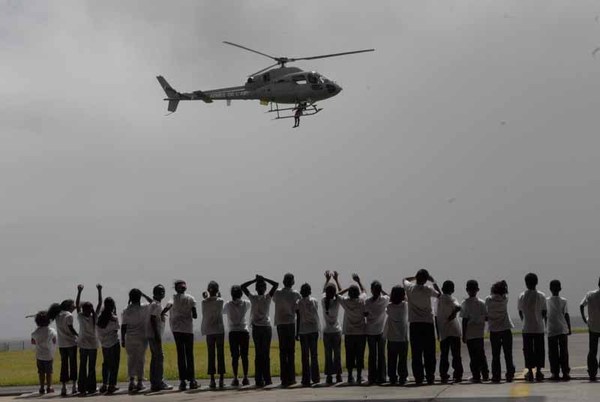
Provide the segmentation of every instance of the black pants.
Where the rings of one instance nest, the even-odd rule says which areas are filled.
[[[523,348],[525,364],[526,368],[531,370],[535,368],[540,369],[545,366],[545,337],[543,333],[541,334],[523,333]]]
[[[72,347],[63,347],[59,348],[61,360],[60,380],[63,384],[69,381],[77,381],[77,345]]]
[[[436,345],[434,324],[430,323],[412,322],[409,327],[412,361],[412,369],[414,378],[417,383],[422,383],[425,376],[428,381],[433,381],[435,377],[436,363],[436,358],[435,351]]]
[[[439,367],[440,377],[443,381],[449,379],[448,371],[450,366],[449,358],[450,352],[452,355],[452,360],[453,376],[454,380],[461,380],[463,375],[463,368],[461,356],[461,341],[460,337],[450,336],[443,339],[440,343],[440,362]]]
[[[285,385],[294,383],[295,381],[295,324],[283,324],[277,326],[279,345],[280,367],[280,373],[281,383]]]
[[[564,376],[570,374],[568,346],[568,335],[562,334],[563,335],[551,336],[548,337],[548,345],[550,369],[551,373],[558,377],[561,369]]]
[[[325,375],[341,375],[342,371],[341,362],[341,332],[334,332],[332,333],[323,333],[323,340],[325,356],[324,355],[325,363]]]
[[[470,368],[473,378],[478,380],[482,377],[487,378],[489,375],[489,370],[486,355],[485,356],[484,339],[482,338],[476,338],[467,340],[467,346],[469,354],[470,360]]]
[[[115,386],[117,382],[118,373],[120,361],[121,346],[118,342],[111,347],[107,348],[102,348],[103,355],[102,372],[102,380],[103,384]]]
[[[364,355],[366,340],[366,335],[345,335],[345,344],[346,366],[350,376],[352,370],[357,369],[357,372],[362,370],[364,366]]]
[[[390,382],[395,382],[399,380],[400,382],[404,383],[408,376],[407,362],[408,342],[403,342],[387,341],[387,354],[388,374]]]
[[[368,357],[368,381],[372,383],[384,383],[386,379],[385,349],[385,340],[382,333],[377,335],[367,335]]]
[[[271,384],[270,361],[270,348],[272,336],[272,330],[271,326],[259,326],[253,325],[252,334],[255,347],[255,380],[257,385]]]
[[[96,392],[96,371],[97,349],[88,349],[80,348],[80,363],[78,385],[78,389],[80,393],[87,392],[91,393]]]
[[[209,375],[220,374],[225,374],[224,343],[224,333],[219,334],[207,335],[206,336],[208,359],[208,367],[207,372]],[[215,366],[215,357],[217,361],[216,368]],[[214,355],[216,350],[216,356]]]
[[[195,373],[193,349],[194,345],[194,335],[190,333],[174,332],[173,333],[176,345],[179,377],[180,381],[195,381]]]
[[[300,334],[301,353],[302,369],[302,384],[316,383],[320,382],[320,375],[318,359],[318,339],[319,335],[317,331],[316,333],[304,334]]]
[[[492,373],[492,378],[499,380],[501,377],[501,352],[503,352],[505,361],[506,375],[509,378],[514,377],[515,371],[515,367],[513,361],[512,347],[513,343],[513,337],[511,329],[508,329],[503,331],[494,331],[490,332],[490,338],[492,357],[491,369]]]
[[[229,334],[229,341],[232,364],[233,373],[236,378],[238,374],[239,360],[241,357],[244,378],[248,373],[248,362],[249,340],[249,333],[246,331],[230,331]]]
[[[600,333],[589,331],[589,350],[587,359],[588,373],[590,377],[596,377],[598,370],[598,342],[600,338]]]

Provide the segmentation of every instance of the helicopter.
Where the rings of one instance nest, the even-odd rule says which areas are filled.
[[[323,109],[317,106],[316,102],[330,98],[340,93],[343,87],[315,71],[304,71],[297,67],[288,67],[286,64],[302,60],[313,60],[374,51],[376,49],[366,49],[306,57],[275,57],[267,54],[232,42],[225,41],[222,43],[267,57],[275,61],[275,63],[248,76],[245,85],[203,91],[199,90],[181,93],[172,88],[163,76],[156,76],[167,97],[163,99],[169,103],[167,109],[170,115],[175,112],[180,101],[187,101],[200,100],[206,103],[211,103],[216,100],[225,100],[229,106],[232,100],[259,100],[261,105],[270,105],[269,113],[276,113],[274,120],[295,117],[294,112],[299,110],[304,117],[316,114]],[[280,104],[292,104],[292,107],[280,107]]]

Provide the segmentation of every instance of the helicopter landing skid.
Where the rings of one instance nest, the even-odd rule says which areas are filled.
[[[271,102],[270,105],[270,110],[266,111],[266,113],[276,113],[276,117],[273,120],[285,119],[290,118],[294,118],[298,105],[293,107],[283,108],[279,108],[279,106],[276,102],[275,104]],[[324,109],[318,108],[316,104],[309,104],[304,107],[302,114],[302,116],[309,116],[314,115]],[[283,115],[279,112],[285,112]],[[286,112],[290,112],[289,114]]]

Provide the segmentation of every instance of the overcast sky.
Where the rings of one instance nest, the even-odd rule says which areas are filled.
[[[485,1],[206,1],[170,2],[0,1],[0,264],[3,278],[0,282],[0,338],[23,338],[33,329],[33,322],[23,316],[74,295],[77,283],[85,283],[84,299],[96,300],[94,285],[101,281],[122,309],[131,286],[149,291],[154,284],[185,278],[197,299],[209,280],[218,280],[228,298],[230,285],[249,279],[258,272],[279,280],[287,270],[320,289],[323,269],[339,269],[344,285],[355,270],[368,282],[380,278],[387,289],[420,267],[428,267],[438,280],[455,279],[458,299],[464,298],[464,281],[478,278],[485,297],[492,281],[508,278],[514,312],[525,272],[538,272],[543,292],[552,278],[561,279],[573,313],[586,290],[595,289],[600,271],[600,184],[599,139],[600,59],[591,54],[600,44],[600,2],[543,0]],[[176,113],[167,117],[164,95],[154,76],[162,73],[178,91],[203,90],[244,84],[245,76],[270,64],[267,58],[222,44],[225,39],[274,55],[297,57],[375,47],[374,53],[296,63],[299,68],[318,71],[343,86],[342,94],[319,104],[325,109],[293,130],[291,120],[273,121],[258,101],[182,103]]]

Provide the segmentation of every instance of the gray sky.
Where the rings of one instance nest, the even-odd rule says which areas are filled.
[[[75,294],[76,283],[85,283],[84,299],[96,300],[93,285],[100,281],[123,308],[128,289],[187,278],[191,293],[198,297],[210,279],[218,280],[225,290],[259,272],[279,280],[287,270],[319,289],[324,268],[341,270],[344,284],[355,270],[366,280],[381,279],[387,288],[424,265],[440,280],[455,279],[460,300],[466,279],[479,278],[483,297],[494,279],[508,278],[514,307],[526,271],[538,271],[544,292],[550,279],[560,278],[573,311],[586,290],[595,288],[600,269],[600,195],[598,117],[600,55],[595,59],[591,52],[600,45],[600,3],[541,0],[489,1],[414,1],[361,2],[327,1],[58,2],[0,1],[0,141],[0,267],[0,313],[4,319],[0,338],[27,336],[34,324],[23,316]],[[319,71],[345,88],[339,96],[321,103],[325,110],[292,131],[292,121],[272,121],[257,101],[205,104],[201,102],[182,103],[176,114],[165,118],[164,94],[154,77],[162,73],[177,90],[209,89],[243,84],[246,75],[268,65],[270,60],[220,43],[227,39],[271,54],[297,57],[375,47],[375,53],[297,63],[298,67]]]

